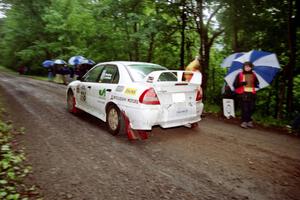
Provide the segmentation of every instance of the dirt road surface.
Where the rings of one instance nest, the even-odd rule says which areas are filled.
[[[182,127],[169,129],[154,128],[149,139],[144,141],[128,141],[126,137],[110,135],[107,131],[104,123],[86,114],[75,116],[67,112],[66,107],[65,92],[66,86],[31,79],[26,77],[14,76],[0,73],[0,93],[10,117],[16,126],[25,127],[26,133],[18,138],[26,149],[27,157],[33,168],[33,174],[26,180],[40,187],[40,194],[46,200],[74,199],[79,200],[107,200],[112,199],[129,200],[146,199],[144,200],[171,199],[178,200],[245,199],[262,200],[266,199],[279,200],[300,199],[300,139],[283,133],[278,133],[257,128],[245,130],[234,124],[223,122],[207,116],[199,123],[199,127],[192,129]]]

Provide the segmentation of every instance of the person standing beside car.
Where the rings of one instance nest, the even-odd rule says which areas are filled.
[[[184,81],[198,85],[196,97],[196,101],[198,101],[202,100],[203,96],[203,91],[201,86],[202,82],[202,75],[200,70],[201,66],[198,56],[196,56],[194,60],[187,65],[189,66],[186,67],[182,77],[183,81]],[[192,124],[186,124],[185,127],[190,128],[192,128],[198,126],[198,123],[194,123]],[[203,113],[201,111],[200,117],[203,117]]]
[[[194,74],[189,72],[197,72],[201,73],[200,68],[200,62],[198,56],[196,56],[196,58],[190,63],[189,64],[185,69],[184,76],[183,74],[183,79],[188,82],[191,82],[193,75]],[[203,93],[202,88],[200,83],[198,90],[199,88],[200,95],[202,99]],[[201,78],[199,79],[201,79],[200,82],[202,82],[202,75],[200,76]],[[196,80],[197,83],[199,80]]]
[[[255,106],[256,94],[256,88],[258,88],[259,84],[257,77],[254,71],[253,70],[253,64],[250,62],[245,62],[243,66],[243,71],[238,74],[235,79],[234,83],[235,93],[237,94],[237,98],[241,109],[241,117],[242,122],[240,126],[243,128],[252,128],[253,126],[252,115],[254,111]]]

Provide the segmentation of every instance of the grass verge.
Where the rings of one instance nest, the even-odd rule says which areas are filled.
[[[287,127],[290,123],[289,121],[280,119],[276,119],[271,116],[262,116],[262,114],[257,112],[255,112],[252,117],[254,122],[259,125],[263,127],[270,128],[275,128],[286,131],[286,132],[290,131]],[[219,105],[211,103],[204,103],[204,108],[206,113],[211,114],[215,116],[222,117],[226,118],[225,117],[223,114],[222,105]],[[236,119],[239,120],[241,116],[241,112],[240,109],[236,108],[235,107],[235,111]]]
[[[41,76],[25,75],[27,74],[23,75],[20,76],[22,76],[27,77],[38,80],[47,81],[48,79],[49,78],[42,76]],[[10,74],[17,75],[19,75],[18,73],[10,69],[6,68],[2,66],[0,66],[0,71],[3,72]]]
[[[38,200],[38,194],[34,185],[29,187],[23,182],[25,177],[31,172],[31,167],[25,164],[26,159],[24,149],[21,148],[16,139],[17,136],[24,134],[24,127],[19,130],[14,129],[12,123],[4,121],[3,116],[5,112],[0,101],[0,199],[11,200],[23,200],[32,199],[29,197],[37,197]]]

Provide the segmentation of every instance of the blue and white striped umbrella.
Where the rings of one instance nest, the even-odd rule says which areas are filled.
[[[49,60],[45,60],[44,62],[43,60],[42,66],[46,68],[48,68],[52,66],[53,66],[54,62],[55,61]]]
[[[83,56],[77,55],[79,56],[74,56],[69,59],[68,62],[70,65],[76,65],[81,64],[81,63],[85,58]]]
[[[236,52],[238,53],[234,53],[230,55],[223,60],[221,64],[221,67],[224,68],[230,67],[235,59],[245,54],[244,52]]]
[[[273,53],[262,51],[253,50],[251,51],[244,54],[244,55],[237,58],[233,61],[232,65],[229,69],[227,74],[225,77],[226,82],[227,82],[231,89],[232,90],[234,90],[233,84],[237,75],[242,71],[243,65],[246,62],[252,62],[254,66],[253,70],[255,73],[258,79],[259,83],[259,89],[261,89],[267,87],[272,81],[275,76],[280,70],[280,66],[277,57],[275,53]]]
[[[60,59],[56,59],[54,62],[54,64],[62,65],[67,64],[64,60]]]

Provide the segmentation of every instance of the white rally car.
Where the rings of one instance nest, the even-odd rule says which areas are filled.
[[[183,81],[184,77],[184,71],[169,70],[166,68],[156,64],[140,62],[117,61],[111,62],[99,63],[86,73],[81,80],[71,82],[67,87],[67,102],[68,110],[73,113],[77,113],[79,109],[84,111],[106,122],[109,132],[114,135],[123,132],[127,133],[129,138],[133,140],[133,130],[137,130],[140,133],[151,130],[153,126],[158,125],[165,128],[187,125],[196,125],[201,119],[201,115],[203,110],[202,95],[200,91],[201,77],[201,73],[196,73],[192,72],[194,82]]]

